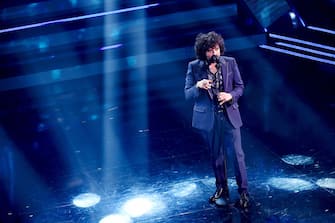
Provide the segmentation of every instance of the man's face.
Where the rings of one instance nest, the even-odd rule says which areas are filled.
[[[214,47],[210,48],[206,51],[206,58],[208,59],[212,57],[214,55],[219,57],[221,53],[220,52],[220,48],[218,44],[217,43]]]

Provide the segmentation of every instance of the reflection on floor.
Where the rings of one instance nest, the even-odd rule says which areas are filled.
[[[213,1],[188,4],[175,1],[167,1],[146,11],[146,17],[140,13],[120,14],[117,18],[119,29],[110,30],[114,17],[107,21],[102,17],[42,26],[16,32],[1,33],[3,40],[0,45],[1,69],[4,73],[0,80],[0,222],[11,223],[70,223],[177,222],[267,222],[271,223],[312,222],[335,222],[335,214],[334,115],[334,67],[263,51],[256,46],[263,34],[253,30],[247,30],[237,21],[237,7],[231,2]],[[214,30],[224,34],[227,46],[226,55],[236,57],[246,86],[244,94],[239,103],[244,123],[242,130],[243,147],[245,151],[252,205],[249,210],[242,210],[234,205],[238,198],[233,172],[229,167],[230,205],[220,208],[207,203],[215,188],[213,174],[210,166],[207,148],[197,132],[190,127],[192,104],[184,100],[183,86],[187,62],[194,58],[192,46],[196,33]],[[7,11],[8,19],[6,28],[17,26],[31,22],[49,21],[52,17],[75,16],[73,10],[64,11],[57,8],[59,1],[32,3],[27,13],[25,5]],[[85,13],[90,14],[105,10],[104,6],[96,2],[81,3]],[[116,8],[128,8],[133,5],[125,1]],[[49,11],[36,10],[50,4]],[[22,14],[15,11],[22,7]],[[216,14],[217,9],[226,13]],[[218,21],[222,22],[222,26],[218,27]],[[320,78],[315,80],[316,72]],[[39,20],[35,21],[34,12]],[[77,1],[70,1],[74,6]]]
[[[333,205],[334,193],[334,180],[335,168],[324,163],[325,157],[314,157],[315,161],[305,166],[293,166],[284,162],[246,130],[244,132],[244,147],[246,151],[252,203],[252,207],[246,213],[233,205],[237,199],[236,184],[230,172],[229,184],[231,193],[231,204],[225,208],[216,207],[208,203],[208,198],[214,191],[214,180],[208,161],[207,151],[198,140],[194,140],[195,135],[190,134],[179,129],[167,132],[157,133],[147,132],[143,137],[152,138],[149,161],[134,163],[126,162],[117,166],[111,165],[105,168],[99,163],[94,163],[79,150],[68,151],[62,162],[66,162],[69,156],[77,160],[76,165],[73,169],[59,171],[61,164],[53,167],[46,171],[47,176],[41,175],[40,170],[28,165],[27,160],[22,154],[12,154],[9,149],[1,154],[12,157],[6,167],[15,167],[6,176],[8,180],[5,184],[11,205],[2,206],[2,218],[6,222],[185,222],[331,222],[335,218]],[[180,135],[184,136],[182,140],[177,140]],[[161,144],[165,141],[170,143]],[[319,181],[326,177],[323,182]],[[44,157],[34,157],[39,159]]]

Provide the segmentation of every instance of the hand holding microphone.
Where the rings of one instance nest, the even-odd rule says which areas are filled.
[[[220,58],[218,56],[214,55],[207,60],[208,69],[212,74],[216,74],[220,68]],[[196,87],[199,88],[207,90],[211,89],[213,82],[213,80],[207,79],[202,79],[196,83]]]
[[[207,79],[203,79],[201,80],[196,83],[196,87],[199,88],[203,89],[208,90],[211,88],[212,84],[212,80]]]
[[[220,67],[220,58],[218,56],[214,55],[210,57],[207,61],[209,70],[212,74],[216,74],[218,70]]]
[[[222,105],[226,102],[231,100],[232,99],[232,95],[230,93],[224,92],[219,92],[217,96],[218,98],[219,104]]]

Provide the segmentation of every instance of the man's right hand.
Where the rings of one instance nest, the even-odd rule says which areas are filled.
[[[207,90],[211,88],[212,82],[212,80],[207,79],[203,79],[201,80],[196,83],[196,87],[199,88]]]

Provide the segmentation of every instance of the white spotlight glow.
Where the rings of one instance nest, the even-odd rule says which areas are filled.
[[[85,208],[87,208],[95,205],[100,202],[100,198],[101,199],[99,195],[91,193],[84,193],[77,196],[73,199],[73,204],[78,207]]]
[[[10,32],[27,29],[44,26],[48,25],[61,23],[70,22],[86,19],[94,18],[98,17],[111,15],[115,14],[131,12],[132,11],[141,10],[149,8],[158,6],[160,4],[158,3],[153,3],[155,4],[151,4],[133,7],[121,9],[110,11],[103,12],[85,15],[75,17],[63,18],[64,19],[51,20],[43,22],[26,25],[15,27],[4,29],[0,29],[0,33],[5,33]]]
[[[281,158],[282,160],[283,161],[288,164],[297,166],[300,165],[310,165],[314,163],[314,159],[313,158],[309,156],[293,154],[288,154],[290,155],[286,155]]]
[[[284,190],[298,192],[308,190],[312,190],[316,188],[316,185],[315,185],[308,181],[297,178],[276,177],[275,177],[271,177],[266,183],[275,188]]]
[[[196,190],[197,186],[195,183],[186,182],[182,182],[182,183],[175,184],[172,189],[171,192],[174,196],[179,197],[185,197],[191,194]]]
[[[106,50],[111,49],[118,48],[122,46],[122,44],[113,44],[115,45],[105,46],[99,49],[102,50]]]
[[[324,63],[335,65],[335,62],[331,60],[321,58],[304,54],[303,53],[299,53],[292,51],[279,48],[266,45],[262,44],[258,46],[259,47],[273,51],[282,53],[287,54],[294,56],[311,60],[318,61]],[[319,43],[318,45],[320,45]]]
[[[335,47],[330,46],[316,43],[299,39],[285,36],[280,35],[271,33],[270,32],[269,37],[279,39],[288,41],[292,42],[306,45],[320,48],[325,49],[331,51],[335,51]]]
[[[335,58],[335,54],[324,52],[325,51],[316,50],[304,47],[299,46],[292,44],[280,42],[276,42],[275,44],[281,46],[283,46],[293,49],[301,50],[302,51],[311,53],[315,54],[329,57],[334,58]]]
[[[335,31],[333,30],[323,28],[314,26],[307,26],[308,29],[310,29],[318,31],[327,33],[335,35]]]
[[[289,12],[289,15],[291,19],[296,19],[296,14],[293,12]]]
[[[334,189],[335,189],[335,178],[324,178],[317,180],[316,184],[321,187],[323,188]]]
[[[123,206],[122,208],[125,213],[132,217],[139,217],[151,211],[153,207],[153,201],[147,198],[143,197],[138,197],[140,198],[135,198],[126,202]]]
[[[109,215],[100,220],[99,223],[131,223],[133,222],[130,217],[123,215],[116,214],[112,215]]]

